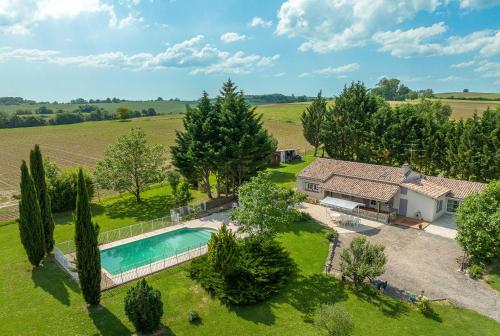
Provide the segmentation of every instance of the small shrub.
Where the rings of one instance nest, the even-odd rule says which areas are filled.
[[[432,315],[434,312],[431,305],[430,301],[427,297],[423,295],[419,295],[416,302],[417,309],[424,315]]]
[[[354,327],[351,315],[341,306],[337,304],[335,305],[321,304],[315,311],[313,315],[313,322],[316,327],[321,330],[322,334],[330,336],[348,336],[352,334]]]
[[[485,270],[483,266],[479,264],[473,264],[469,267],[468,271],[469,275],[472,279],[477,279],[481,278],[484,274]]]
[[[161,298],[161,293],[157,290],[148,285],[145,279],[142,279],[134,286],[129,289],[125,298],[125,311],[127,316],[138,332],[147,333],[152,333],[160,328],[160,321],[163,314],[163,304]]]
[[[338,233],[335,229],[332,229],[327,232],[325,236],[327,240],[331,242],[332,241],[337,237]]]
[[[201,320],[201,318],[197,311],[193,310],[191,310],[188,314],[188,321],[192,324],[196,324],[200,322]]]

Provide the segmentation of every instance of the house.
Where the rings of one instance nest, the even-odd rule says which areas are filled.
[[[272,165],[277,166],[279,166],[281,162],[282,163],[290,162],[291,161],[297,157],[297,149],[295,148],[290,148],[288,149],[278,149],[276,150],[272,159]]]
[[[325,205],[331,207],[352,212],[355,207],[360,216],[387,222],[398,215],[431,222],[435,221],[444,214],[455,214],[458,205],[470,194],[480,192],[485,188],[487,184],[482,183],[451,179],[442,177],[428,176],[413,171],[407,163],[400,167],[395,167],[323,158],[319,158],[297,174],[297,189]],[[345,206],[347,199],[349,206]]]

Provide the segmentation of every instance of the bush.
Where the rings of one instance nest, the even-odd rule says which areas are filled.
[[[142,279],[134,286],[128,290],[125,299],[125,313],[138,332],[151,333],[159,329],[161,318],[163,314],[163,304],[161,298],[161,293],[157,290],[148,285],[145,279]]]
[[[295,270],[295,265],[288,252],[282,248],[278,242],[271,238],[256,237],[252,236],[238,242],[238,257],[234,260],[234,264],[230,273],[224,274],[218,272],[206,255],[195,260],[190,264],[189,273],[191,278],[198,281],[201,286],[225,303],[240,305],[252,304],[266,299],[284,287]]]
[[[423,295],[419,295],[416,302],[417,309],[423,314],[426,315],[432,315],[434,312],[431,305],[430,301],[427,297]]]
[[[347,336],[352,334],[354,326],[351,315],[341,306],[337,304],[335,305],[321,304],[316,310],[313,315],[314,324],[324,335],[333,336]]]
[[[70,211],[75,209],[77,190],[78,170],[71,168],[62,170],[52,162],[46,161],[44,165],[46,170],[46,174],[48,183],[47,185],[50,199],[51,199],[51,208],[53,212],[59,212]],[[84,172],[84,178],[87,186],[88,194],[90,199],[93,197],[95,190],[93,181],[91,177],[88,173]]]
[[[482,265],[478,264],[473,264],[469,267],[468,271],[469,275],[472,279],[478,279],[482,277],[484,275],[485,269]]]
[[[342,275],[351,279],[357,287],[359,285],[367,278],[372,279],[384,273],[384,269],[386,262],[386,257],[384,253],[385,246],[377,244],[372,244],[364,237],[355,237],[347,248],[343,249],[340,256],[341,261],[340,264]]]
[[[201,320],[201,318],[197,311],[191,310],[188,314],[188,321],[193,324],[199,323]]]
[[[331,242],[332,241],[338,236],[338,232],[334,229],[330,230],[326,233],[325,238],[329,241]]]

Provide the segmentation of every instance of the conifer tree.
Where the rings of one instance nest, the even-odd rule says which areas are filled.
[[[53,234],[54,230],[54,222],[52,216],[50,198],[48,194],[43,161],[39,145],[35,145],[35,147],[30,154],[30,170],[35,186],[40,207],[41,216],[44,233],[45,245],[47,253],[51,252],[53,248],[54,242]]]
[[[322,96],[322,92],[320,91],[317,96],[301,115],[301,120],[303,127],[303,131],[304,137],[314,148],[314,156],[316,156],[318,148],[322,143],[321,134],[321,129],[325,119],[327,111],[327,102]]]
[[[40,208],[37,196],[37,192],[33,180],[30,175],[25,161],[23,159],[21,167],[21,199],[19,203],[19,209],[20,213],[19,220],[19,227],[21,240],[29,260],[33,266],[39,266],[44,258],[46,249]]]
[[[98,239],[99,227],[92,222],[92,218],[89,199],[82,169],[80,169],[78,175],[76,210],[75,236],[76,254],[76,262],[80,286],[85,300],[89,305],[98,305],[100,301],[101,266],[100,257],[100,253],[98,247]]]

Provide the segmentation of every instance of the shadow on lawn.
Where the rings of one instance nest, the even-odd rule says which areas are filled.
[[[270,170],[270,175],[271,179],[274,183],[278,183],[293,182],[296,180],[295,174],[290,172],[285,172],[277,170]]]
[[[39,287],[63,304],[69,306],[70,302],[69,293],[68,289],[74,292],[79,292],[78,285],[67,276],[55,263],[51,255],[45,262],[44,266],[38,267],[32,269],[32,280],[36,288]]]
[[[100,305],[96,307],[90,307],[88,310],[89,316],[97,329],[98,329],[101,335],[131,335],[132,333],[114,314],[105,307]]]
[[[129,218],[138,221],[146,221],[166,216],[169,214],[169,210],[173,205],[173,198],[169,195],[166,196],[162,195],[155,196],[144,199],[141,203],[137,203],[134,199],[129,197],[117,200],[110,206],[106,207],[104,211],[108,217],[115,219],[124,218]]]
[[[386,295],[383,295],[377,292],[376,288],[371,286],[365,286],[365,287],[352,291],[358,298],[371,304],[376,307],[386,316],[393,318],[395,318],[408,313],[409,309],[408,305],[400,300],[394,299]]]

